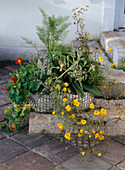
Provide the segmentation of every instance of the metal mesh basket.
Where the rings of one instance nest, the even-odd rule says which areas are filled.
[[[52,98],[51,95],[44,94],[34,95],[34,93],[31,97],[30,95],[29,102],[31,104],[31,108],[36,111],[39,112],[44,113],[48,113],[52,112],[55,105],[56,104],[52,102]],[[81,104],[79,108],[81,110],[85,110],[89,109],[89,105],[94,101],[94,95],[92,93],[84,92],[84,96],[85,94],[84,98],[82,98],[77,95],[67,93],[66,96],[67,98],[72,100],[73,101],[74,99],[78,99]],[[59,99],[58,97],[58,101],[59,103],[62,102],[63,95],[60,95]]]

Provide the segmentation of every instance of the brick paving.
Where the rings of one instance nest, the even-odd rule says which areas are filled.
[[[62,142],[58,139],[52,136],[47,134],[43,135],[28,135],[27,126],[21,130],[15,133],[15,132],[8,133],[4,132],[0,128],[0,170],[39,170],[96,170],[125,170],[125,137],[116,137],[109,140],[110,146],[106,147],[109,149],[105,150],[106,146],[102,145],[100,146],[103,150],[102,157],[97,157],[96,154],[91,156],[87,155],[83,157],[80,153],[80,149],[76,147],[64,142]],[[3,110],[10,104],[7,98],[5,90],[7,83],[10,79],[10,71],[14,71],[18,68],[10,65],[9,68],[4,68],[0,69],[0,121],[2,121],[5,116]],[[97,146],[96,150],[100,148]],[[5,73],[4,70],[5,69]]]

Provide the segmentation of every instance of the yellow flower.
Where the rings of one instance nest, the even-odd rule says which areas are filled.
[[[60,90],[61,89],[60,85],[57,85],[56,88]]]
[[[109,64],[112,66],[112,67],[116,65],[115,61],[114,63]]]
[[[107,133],[107,136],[109,136],[109,133]]]
[[[109,146],[110,144],[108,142],[104,145]]]
[[[101,155],[101,153],[98,153],[99,158]]]
[[[81,120],[81,124],[84,125],[86,124],[86,120]]]
[[[67,98],[63,98],[63,102],[65,102],[69,100]]]
[[[81,128],[80,133],[83,133],[83,130]]]
[[[101,53],[101,50],[98,52]]]
[[[92,133],[95,134],[95,130],[93,130]]]
[[[100,117],[105,116],[107,115],[106,109],[102,108],[101,111],[100,115],[102,116]]]
[[[85,152],[82,152],[82,156],[86,155],[85,154]]]
[[[89,135],[89,139],[90,138],[93,136]]]
[[[86,134],[89,132],[85,131],[83,132]]]
[[[103,134],[103,131],[100,131],[100,134]]]
[[[103,58],[101,56],[99,57],[98,57],[100,62],[103,62]]]
[[[117,119],[117,121],[120,121],[121,119],[120,115]]]
[[[30,104],[27,104],[26,109],[29,110],[30,108]]]
[[[53,115],[55,115],[55,112],[52,112]]]
[[[95,107],[96,106],[92,103],[89,105],[90,109],[94,109]]]
[[[111,49],[113,48],[109,47],[109,51],[113,50]]]
[[[95,115],[99,115],[101,113],[97,110],[95,110],[93,114]]]
[[[74,117],[75,119],[75,115],[73,113],[70,117],[73,119]]]
[[[68,111],[72,110],[70,109],[72,108],[68,105],[64,108]]]
[[[36,97],[38,97],[38,94],[36,94]]]
[[[67,88],[68,84],[66,81],[64,84]]]
[[[78,137],[81,137],[81,134],[78,134]]]
[[[87,39],[89,39],[89,36],[87,36]]]
[[[103,140],[104,138],[103,134],[102,136],[101,134],[99,137],[100,140]]]
[[[78,101],[78,99],[75,99],[74,101],[74,105],[78,107],[80,104]]]
[[[47,78],[50,79],[50,77]]]
[[[81,122],[77,122],[77,124],[81,125]]]
[[[85,147],[86,147],[86,144],[82,145]]]
[[[58,123],[57,125],[61,131],[62,129],[63,131],[63,125],[60,123]]]
[[[68,93],[71,93],[70,89],[68,89]]]
[[[64,86],[63,91],[65,91],[66,93],[67,89],[66,86],[65,88]]]
[[[95,135],[95,139],[99,137],[99,134],[97,132]]]
[[[91,49],[89,52],[93,54],[94,53]]]
[[[71,139],[70,135],[70,131],[69,133],[67,133],[63,136],[67,139],[70,140]]]
[[[64,115],[64,112],[61,112],[61,115]]]

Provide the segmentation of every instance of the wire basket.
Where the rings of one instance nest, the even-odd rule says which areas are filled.
[[[50,113],[52,112],[54,107],[61,102],[62,102],[62,98],[65,96],[61,95],[60,95],[58,99],[58,103],[54,103],[52,100],[52,99],[51,95],[47,94],[42,94],[42,93],[38,95],[33,94],[29,99],[29,103],[31,104],[31,108],[36,111],[38,112],[45,113]],[[93,102],[94,102],[94,95],[92,93],[84,92],[84,98],[82,98],[77,95],[67,93],[66,96],[67,98],[72,100],[73,101],[74,99],[78,99],[81,104],[79,107],[80,110],[85,110],[89,109],[89,105]]]

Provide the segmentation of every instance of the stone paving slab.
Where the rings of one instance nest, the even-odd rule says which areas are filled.
[[[10,102],[7,96],[1,95],[0,96],[0,106],[2,106],[10,103]]]
[[[54,140],[47,143],[48,144],[41,145],[35,148],[34,147],[34,151],[35,151],[41,154],[47,158],[59,164],[59,163],[63,162],[67,160],[73,156],[79,153],[79,150],[76,148],[66,143],[62,142],[61,142],[58,140]]]
[[[58,166],[52,169],[53,170],[67,170],[65,168]]]
[[[6,116],[6,114],[5,116],[3,109],[2,111],[0,107],[0,121],[3,121]]]
[[[15,158],[15,157],[20,155],[28,151],[26,148],[13,141],[9,139],[3,139],[5,140],[1,140],[0,143],[0,163],[2,163],[11,159]]]
[[[1,133],[0,136],[0,140],[4,139],[5,138]]]
[[[120,143],[125,145],[125,137],[114,137],[113,139],[117,141],[117,142],[121,142]]]
[[[122,170],[118,168],[117,168],[114,166],[111,168],[107,170]]]
[[[119,164],[115,167],[117,167],[121,169],[121,170],[125,170],[125,160],[123,161]]]
[[[25,146],[31,148],[33,148],[44,143],[49,141],[53,139],[54,138],[48,135],[28,135],[28,133],[29,132],[25,131],[23,132],[22,132],[16,135],[12,136],[12,138],[20,143]]]
[[[95,156],[91,156],[93,157],[91,159],[89,155],[82,156],[81,154],[78,154],[67,161],[61,164],[61,166],[62,166],[68,170],[106,170],[112,167],[112,165],[108,163],[107,163],[99,158]]]
[[[96,155],[100,150],[102,154],[102,159],[106,161],[107,162],[111,163],[111,164],[115,165],[120,162],[124,160],[125,158],[125,146],[113,140],[108,140],[110,141],[106,141],[111,145],[107,146],[106,147],[105,142],[100,145],[99,144],[96,148]]]
[[[13,66],[8,66],[4,68],[12,73],[17,71],[15,70],[19,70],[20,66],[18,65],[11,65]]]
[[[12,170],[48,170],[54,168],[52,167],[56,167],[55,166],[52,162],[37,154],[32,152],[27,152],[29,153],[26,153],[20,156],[19,157],[9,161],[5,163],[6,166]]]
[[[4,75],[8,75],[12,72],[11,71],[7,69],[4,67],[4,68],[2,67],[0,67],[0,73],[2,73]]]

